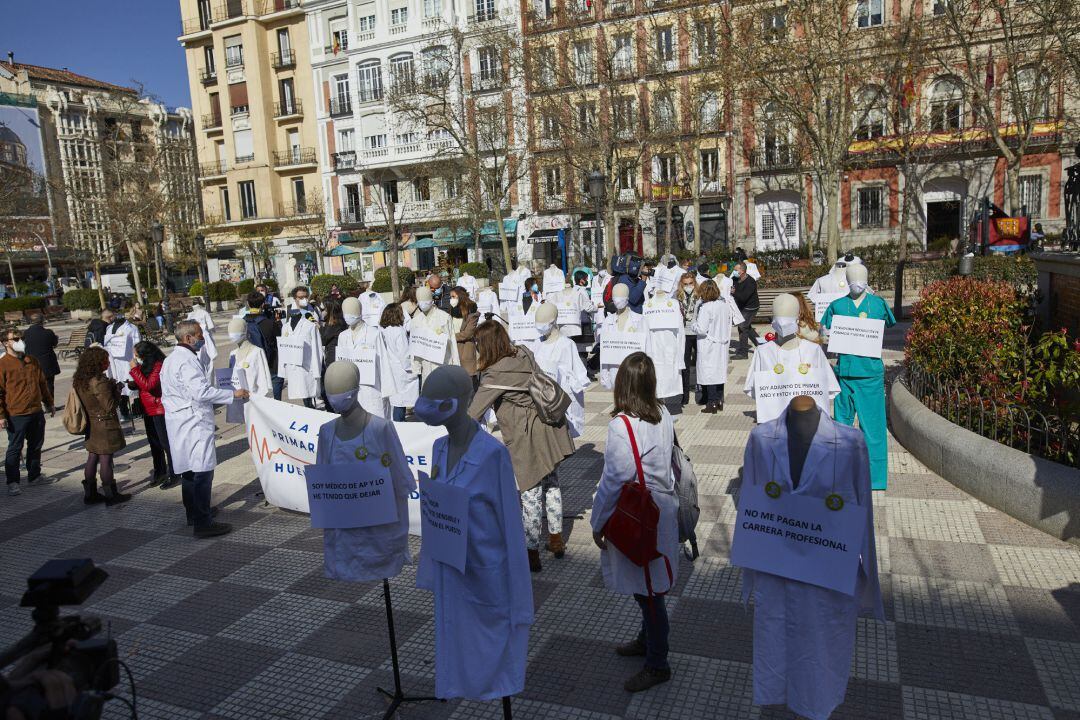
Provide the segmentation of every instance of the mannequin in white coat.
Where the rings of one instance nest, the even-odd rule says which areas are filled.
[[[349,297],[342,302],[342,312],[347,328],[338,337],[337,358],[351,360],[360,369],[366,362],[365,373],[359,376],[359,390],[358,401],[368,412],[388,420],[391,412],[389,398],[395,390],[386,351],[380,328],[364,319],[364,305],[356,298]],[[370,365],[374,353],[374,369]]]
[[[714,281],[706,280],[694,290],[701,303],[698,307],[693,323],[693,329],[697,337],[696,360],[696,380],[702,391],[703,413],[712,414],[722,411],[724,407],[724,392],[728,374],[729,352],[732,325],[730,307],[720,295],[720,291]]]
[[[248,390],[253,396],[270,396],[272,392],[272,378],[264,350],[247,341],[247,322],[239,318],[232,318],[228,325],[228,337],[238,346],[230,352],[229,366],[232,370],[233,386]]]
[[[680,321],[674,329],[661,329],[649,326],[647,353],[653,361],[657,379],[657,391],[658,397],[672,414],[681,414],[682,372],[685,367],[685,329]],[[642,311],[666,303],[677,313],[681,313],[677,301],[669,296],[667,292],[657,288],[652,297],[645,301]]]
[[[435,305],[433,293],[428,287],[417,288],[416,294],[418,309],[412,316],[409,329],[411,334],[425,330],[438,337],[446,336],[446,349],[442,363],[413,356],[414,374],[419,375],[421,387],[426,378],[440,365],[459,365],[457,346],[450,315]]]
[[[641,351],[648,352],[648,333],[643,316],[639,313],[632,312],[629,307],[629,287],[624,284],[616,284],[612,289],[612,302],[615,307],[615,313],[604,318],[600,333],[601,339],[604,332],[610,332],[614,330],[621,332],[640,332],[642,337]],[[618,369],[618,365],[606,365],[601,363],[600,379],[603,386],[607,389],[613,389],[615,379]]]

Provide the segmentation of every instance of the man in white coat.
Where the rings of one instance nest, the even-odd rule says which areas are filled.
[[[107,325],[104,336],[103,345],[109,355],[108,377],[122,385],[123,400],[120,411],[126,420],[130,414],[130,398],[137,396],[137,392],[130,389],[126,384],[130,379],[131,361],[134,357],[134,347],[142,340],[138,328],[120,315],[111,310],[105,310],[102,314],[102,319]]]
[[[198,355],[205,343],[201,325],[193,320],[184,320],[177,324],[175,334],[178,345],[164,362],[161,371],[162,401],[175,473],[182,475],[182,496],[189,526],[194,525],[193,535],[198,539],[226,534],[232,530],[230,524],[215,522],[211,503],[212,482],[216,463],[214,404],[231,404],[235,398],[247,399],[248,390],[238,389],[231,391],[214,387],[208,380]]]
[[[212,380],[214,361],[218,354],[214,337],[215,324],[210,314],[205,308],[201,298],[197,297],[193,299],[192,311],[188,315],[187,319],[197,321],[202,328],[205,344],[199,354],[207,373],[208,379]]]

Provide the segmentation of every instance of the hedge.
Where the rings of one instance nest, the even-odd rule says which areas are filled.
[[[237,291],[239,296],[243,297],[254,291],[255,285],[256,284],[254,279],[245,279],[237,283]]]
[[[391,276],[389,267],[375,269],[373,284],[372,282],[371,290],[375,292],[392,292],[392,287]],[[399,288],[404,288],[412,285],[415,280],[415,274],[410,268],[398,266],[397,271],[399,282]]]
[[[101,310],[99,294],[97,289],[73,289],[65,292],[62,299],[62,303],[65,309],[70,311],[75,310]]]
[[[28,282],[18,283],[16,287],[20,296],[25,295],[45,295],[48,291],[48,287],[45,282],[29,281]]]
[[[205,292],[204,284],[201,281],[197,280],[192,283],[188,289],[188,295],[192,297],[199,296],[204,296]]]
[[[0,312],[18,311],[39,309],[44,308],[47,300],[43,297],[18,297],[16,298],[10,298],[0,299]]]
[[[332,285],[336,284],[343,294],[347,295],[352,292],[358,289],[359,285],[358,281],[350,275],[321,274],[313,277],[310,284],[311,292],[320,298],[326,298],[329,294]]]
[[[220,280],[209,284],[208,288],[209,296],[208,300],[217,301],[228,301],[237,299],[237,286],[233,282],[226,280]]]
[[[458,266],[459,275],[467,273],[476,278],[489,278],[489,269],[486,263],[480,262],[466,262]]]

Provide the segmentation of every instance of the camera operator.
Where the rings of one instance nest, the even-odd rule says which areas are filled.
[[[45,668],[51,651],[51,645],[44,645],[26,656],[15,665],[9,676],[0,678],[0,708],[4,712],[2,720],[47,720],[51,718],[67,718],[71,707],[76,700],[78,693],[72,677],[63,671]]]

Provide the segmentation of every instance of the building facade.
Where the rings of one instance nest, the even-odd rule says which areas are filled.
[[[183,34],[178,38],[185,50],[195,124],[203,213],[203,228],[211,280],[275,275],[286,289],[309,280],[326,250],[328,201],[321,195],[316,133],[315,99],[307,23],[299,0],[232,0],[211,4],[210,0],[181,0]]]

